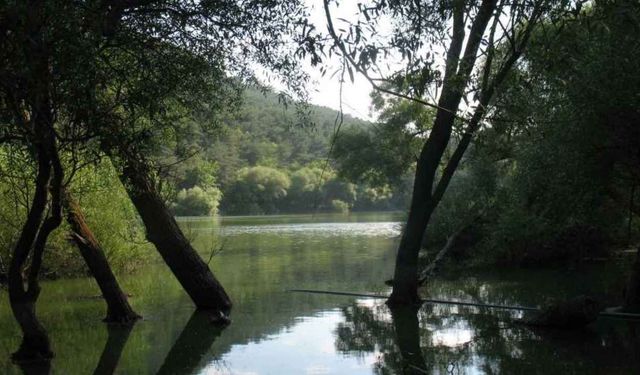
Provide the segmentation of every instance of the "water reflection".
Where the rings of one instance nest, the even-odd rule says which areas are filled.
[[[134,325],[122,325],[111,324],[107,325],[108,337],[98,363],[94,371],[94,375],[110,375],[115,373],[117,367]]]
[[[420,347],[420,335],[419,322],[416,308],[406,307],[402,307],[394,308],[391,312],[396,344],[400,352],[402,372],[406,374],[422,374],[427,373],[427,366]]]
[[[211,318],[206,312],[196,311],[192,315],[179,336],[171,348],[157,374],[189,374],[196,373],[207,353],[216,339],[221,333],[225,327],[214,326],[211,322]]]
[[[347,355],[362,356],[376,354],[375,372],[379,374],[396,373],[404,374],[489,373],[522,374],[559,373],[599,374],[606,373],[637,373],[638,365],[640,324],[611,320],[600,321],[594,326],[582,331],[547,330],[531,329],[516,322],[509,315],[479,313],[463,309],[446,313],[441,309],[426,305],[417,311],[411,308],[390,310],[383,304],[358,301],[342,309],[344,320],[335,330],[337,350]]]
[[[519,315],[467,307],[425,305],[415,314],[392,313],[380,302],[347,297],[283,292],[295,288],[377,293],[389,293],[382,281],[392,276],[397,238],[386,235],[394,216],[375,214],[371,216],[340,215],[332,225],[328,216],[236,218],[222,219],[223,231],[217,232],[214,218],[191,220],[196,246],[208,260],[212,243],[221,235],[224,248],[210,263],[234,300],[233,323],[221,333],[208,324],[206,317],[193,313],[193,304],[160,259],[139,272],[121,277],[123,289],[136,296],[130,301],[145,318],[130,331],[105,326],[100,320],[104,310],[104,301],[81,297],[100,293],[92,279],[72,279],[44,283],[38,311],[51,336],[56,356],[49,369],[25,369],[31,373],[77,374],[98,373],[135,374],[173,373],[188,374],[353,374],[419,373],[553,373],[616,374],[637,373],[640,368],[640,329],[637,323],[604,320],[581,334],[530,330],[511,321]],[[563,270],[476,270],[432,280],[428,288],[429,297],[514,305],[540,305],[549,297],[563,298],[583,294],[615,295],[622,289],[616,280],[622,274],[614,263],[589,269]],[[23,371],[8,360],[11,349],[19,345],[20,333],[6,301],[7,295],[0,290],[0,374],[18,375]],[[289,221],[294,229],[279,228]]]

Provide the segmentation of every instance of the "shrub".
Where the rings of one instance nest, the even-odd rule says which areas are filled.
[[[216,214],[221,196],[222,195],[219,189],[215,187],[212,187],[204,189],[198,186],[193,186],[195,187],[180,190],[177,195],[172,207],[174,213],[179,216],[207,216]]]

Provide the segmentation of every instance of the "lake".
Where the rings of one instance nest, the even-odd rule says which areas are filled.
[[[402,215],[391,213],[366,213],[346,215],[301,215],[211,218],[180,218],[181,225],[233,299],[232,324],[221,331],[212,327],[204,315],[196,313],[190,300],[160,260],[133,274],[119,277],[124,290],[132,295],[130,302],[144,318],[131,329],[103,325],[105,307],[95,283],[88,278],[44,282],[37,313],[48,330],[56,356],[51,365],[54,374],[118,373],[123,374],[361,374],[413,373],[458,374],[621,374],[640,373],[640,323],[604,318],[582,331],[533,330],[515,322],[522,313],[446,305],[424,305],[417,315],[401,311],[392,315],[380,299],[287,292],[294,288],[385,294],[390,290],[382,281],[391,278]],[[500,269],[466,271],[439,277],[428,285],[428,297],[502,304],[536,306],[555,298],[565,298],[585,293],[611,298],[622,291],[624,261],[613,261],[566,270]],[[9,308],[5,290],[0,291],[0,374],[21,374],[21,370],[7,359],[20,343],[20,333]]]

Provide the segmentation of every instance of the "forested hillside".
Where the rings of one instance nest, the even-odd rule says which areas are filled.
[[[373,187],[364,181],[354,184],[355,179],[346,180],[337,174],[329,154],[330,145],[339,124],[338,112],[324,107],[314,106],[299,108],[292,104],[285,105],[275,93],[249,88],[244,93],[240,106],[220,121],[215,131],[193,141],[203,143],[201,151],[181,165],[177,183],[178,189],[173,207],[177,215],[207,215],[219,211],[227,215],[260,214],[326,211],[343,212],[351,210],[386,210],[403,208],[405,190],[399,186],[379,185]],[[351,129],[366,129],[374,124],[345,115],[340,129],[347,132]]]

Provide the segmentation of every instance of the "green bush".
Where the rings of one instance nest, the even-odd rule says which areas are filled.
[[[194,187],[180,190],[176,196],[176,200],[172,205],[173,212],[179,216],[207,216],[216,214],[221,196],[221,192],[218,188],[212,187],[205,189],[195,185]]]
[[[237,177],[226,193],[222,206],[223,211],[227,214],[269,214],[278,213],[280,204],[288,194],[288,190],[291,184],[291,180],[286,173],[277,169],[262,166],[244,168],[239,171]]]
[[[343,201],[336,199],[335,199],[331,201],[331,210],[334,212],[344,213],[348,213],[350,209],[350,208],[349,204]]]

